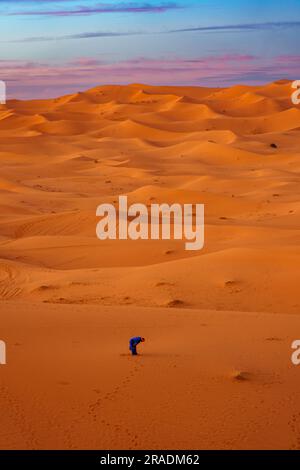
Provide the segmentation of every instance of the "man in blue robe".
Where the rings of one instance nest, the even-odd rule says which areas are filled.
[[[136,350],[138,344],[145,341],[145,338],[141,337],[134,337],[130,339],[129,344],[129,348],[133,356],[134,355],[138,355],[137,350],[137,348]]]

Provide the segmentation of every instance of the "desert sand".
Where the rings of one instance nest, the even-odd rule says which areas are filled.
[[[1,449],[258,449],[300,449],[299,401],[300,369],[291,363],[291,343],[300,337],[300,299],[299,295],[300,237],[299,156],[300,108],[291,103],[291,82],[280,81],[258,87],[240,86],[224,89],[185,87],[153,87],[145,85],[104,86],[55,99],[26,101],[11,100],[0,106],[0,289],[1,339],[7,343],[7,365],[0,366]],[[101,241],[96,238],[96,207],[103,202],[114,203],[123,193],[132,202],[205,203],[205,248],[198,252],[187,252],[182,241]],[[146,343],[140,346],[141,356],[134,358],[129,355],[128,340],[134,335],[146,336]]]

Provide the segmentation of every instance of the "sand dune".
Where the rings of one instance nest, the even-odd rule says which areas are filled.
[[[300,448],[299,405],[296,394],[299,387],[299,371],[290,362],[290,344],[298,337],[300,241],[299,155],[300,109],[291,104],[291,82],[279,81],[262,87],[236,86],[228,89],[185,87],[153,87],[142,84],[97,87],[88,91],[48,100],[22,101],[12,100],[0,107],[0,210],[0,284],[1,338],[7,341],[9,352],[8,364],[1,369],[0,399],[4,425],[0,440],[0,448],[260,448]],[[200,252],[186,252],[182,241],[99,241],[96,237],[96,207],[103,202],[116,203],[119,195],[127,195],[130,203],[205,203],[205,248]],[[147,336],[143,355],[133,363],[127,352],[127,340],[133,333]]]

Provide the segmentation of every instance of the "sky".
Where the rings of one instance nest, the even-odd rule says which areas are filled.
[[[8,97],[25,99],[53,97],[80,91],[100,85],[111,84],[143,83],[157,85],[226,86],[237,84],[261,84],[280,79],[300,80],[300,0],[180,0],[176,1],[152,0],[139,1],[113,0],[0,0],[0,79],[6,82]]]

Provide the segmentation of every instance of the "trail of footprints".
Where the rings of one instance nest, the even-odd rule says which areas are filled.
[[[97,399],[94,403],[89,404],[88,409],[88,413],[91,417],[95,423],[100,422],[104,429],[106,428],[113,428],[114,430],[112,434],[114,436],[111,440],[111,443],[117,446],[119,445],[119,435],[122,430],[130,438],[131,444],[131,448],[135,448],[138,443],[138,435],[132,433],[132,431],[128,427],[124,427],[123,423],[118,424],[114,424],[104,419],[101,412],[105,407],[106,402],[112,402],[116,399],[118,394],[121,392],[124,398],[126,395],[126,391],[129,392],[132,385],[135,379],[136,374],[142,369],[142,363],[137,362],[127,375],[123,379],[120,383],[113,388],[111,392],[107,392],[102,396]],[[94,390],[99,394],[99,391]]]
[[[25,414],[23,413],[22,406],[18,399],[13,396],[9,390],[9,389],[1,385],[0,388],[0,394],[2,405],[8,415],[16,430],[15,434],[16,444],[16,448],[20,446],[20,440],[22,443],[22,448],[27,449],[39,449],[39,442],[36,436],[32,425],[28,421]]]
[[[99,408],[100,408],[102,404],[105,404],[105,401],[113,401],[118,394],[121,389],[124,394],[124,388],[128,388],[133,381],[136,374],[141,368],[141,364],[137,363],[127,376],[121,381],[119,385],[114,387],[112,391],[105,394],[100,398],[99,398],[93,403],[89,405],[88,410],[88,414],[92,416],[95,421],[97,420]]]

